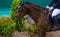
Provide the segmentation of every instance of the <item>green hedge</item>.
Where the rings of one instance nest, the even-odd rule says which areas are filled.
[[[16,31],[21,31],[19,32],[26,31],[26,28],[24,19],[21,20],[23,21],[19,22],[21,23],[17,25],[18,27],[16,30],[16,22],[14,21],[9,17],[0,17],[0,35],[4,35],[2,36],[7,37],[12,33]]]
[[[11,17],[14,21],[15,16],[17,12],[17,9],[21,1],[22,0],[13,0],[13,2],[11,8],[11,12],[10,10],[11,14]]]
[[[12,32],[16,31],[16,23],[13,21],[12,20],[10,17],[0,17],[0,35],[2,35],[6,37],[8,37]]]
[[[11,9],[11,18],[14,22],[16,14],[18,10],[17,10],[19,5],[21,1],[22,0],[13,0],[12,6]],[[19,23],[21,24],[15,25],[19,28],[16,29],[19,31],[24,31],[25,27],[25,22],[23,18],[21,22]]]

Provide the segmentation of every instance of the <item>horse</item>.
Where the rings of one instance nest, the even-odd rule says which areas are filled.
[[[26,3],[22,6],[17,8],[19,9],[18,10],[15,17],[16,23],[17,26],[20,20],[21,22],[21,20],[23,17],[23,16],[27,14],[31,16],[32,19],[36,22],[38,29],[39,33],[39,37],[45,37],[47,31],[48,33],[52,25],[48,22],[48,15],[49,11],[46,9],[36,5],[30,3]],[[60,27],[58,27],[58,31],[60,28]]]

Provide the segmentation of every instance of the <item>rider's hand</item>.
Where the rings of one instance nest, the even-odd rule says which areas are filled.
[[[46,6],[46,10],[47,8],[50,12],[53,8],[53,7]]]
[[[50,11],[54,8],[52,7],[50,7],[49,10]]]

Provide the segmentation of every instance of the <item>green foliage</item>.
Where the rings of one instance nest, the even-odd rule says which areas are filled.
[[[15,26],[17,26],[17,30],[21,32],[25,31],[26,30],[25,19],[23,19],[19,22],[19,24]]]
[[[28,33],[31,35],[35,34],[33,33],[38,33],[38,30],[36,24],[33,24],[33,26],[32,24],[30,28],[28,28]]]
[[[18,10],[18,7],[21,1],[22,0],[13,0],[12,6],[11,9],[11,17],[13,21],[14,21],[16,14]],[[17,29],[16,30],[20,31],[24,31],[25,29],[25,22],[23,18],[22,20],[17,26],[16,24]]]
[[[29,28],[26,27],[25,23],[25,19],[21,19],[23,20],[19,23],[21,24],[16,25],[16,22],[14,21],[9,17],[1,17],[0,20],[0,35],[4,35],[2,36],[7,37],[13,32],[18,31],[23,32],[24,31],[28,31],[30,35],[34,35],[33,34],[38,32],[37,27],[34,23],[34,25],[30,25],[32,26]],[[17,26],[17,30],[16,28]]]
[[[0,35],[2,35],[6,37],[7,37],[13,32],[17,29],[15,28],[16,26],[15,22],[10,19],[10,17],[1,17],[0,20]]]
[[[11,17],[14,21],[15,16],[17,12],[17,9],[21,1],[22,0],[13,0],[13,2],[11,8],[11,12],[10,10],[11,14]]]
[[[23,20],[19,23],[21,24],[16,25],[16,22],[14,21],[9,17],[1,17],[0,20],[0,35],[2,35],[6,37],[7,37],[13,32],[18,31],[22,32],[26,30],[25,19],[21,19]],[[17,29],[15,28],[18,27]]]

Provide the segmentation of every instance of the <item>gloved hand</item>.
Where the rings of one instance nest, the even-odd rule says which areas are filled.
[[[50,11],[54,8],[52,7],[50,7],[49,10]]]
[[[53,7],[46,6],[46,10],[47,8],[50,12],[53,8]]]

